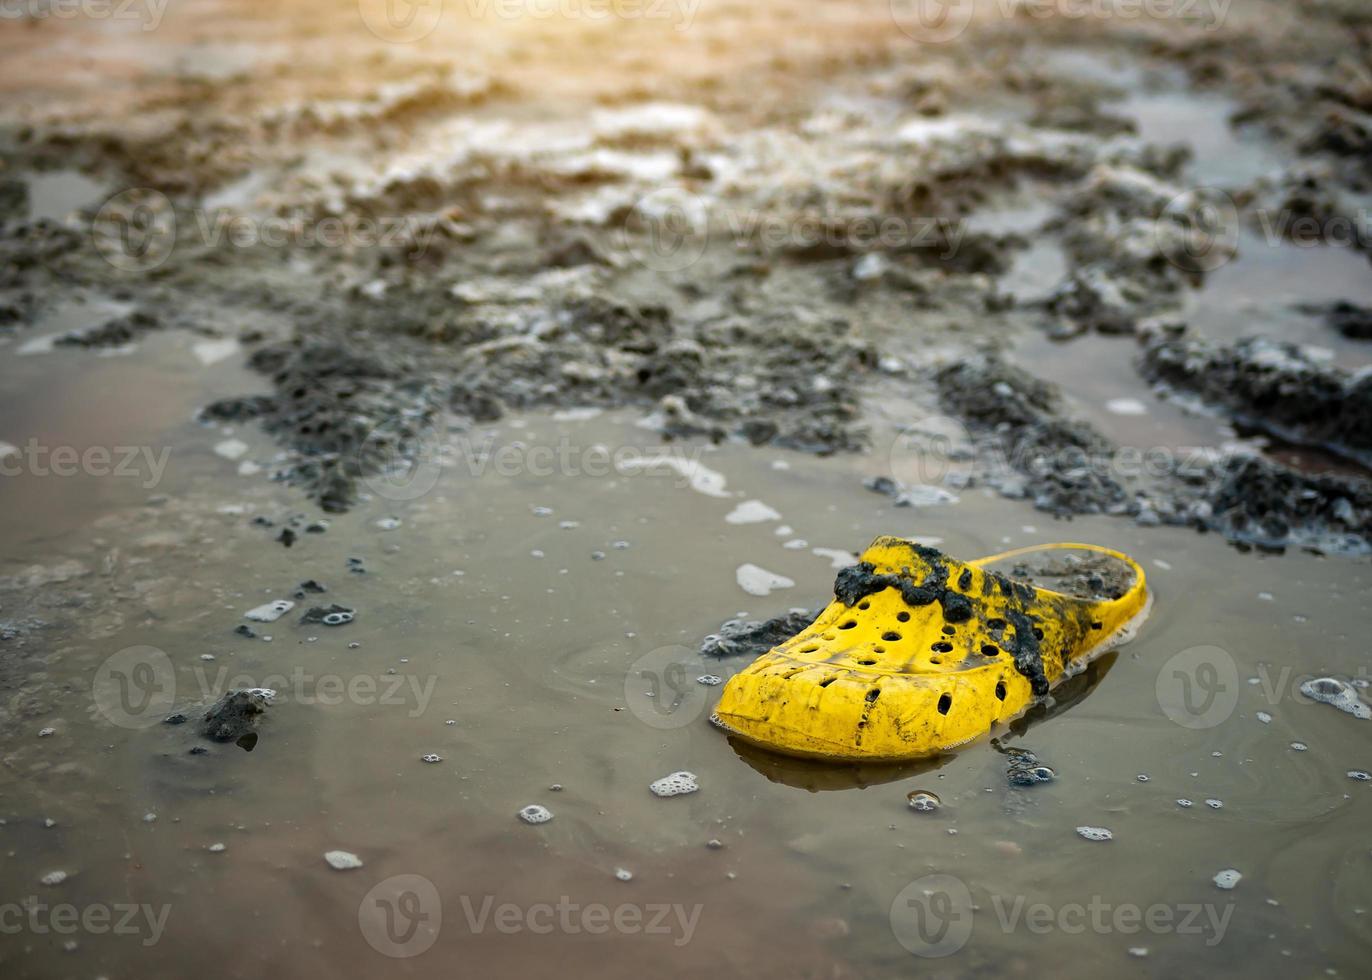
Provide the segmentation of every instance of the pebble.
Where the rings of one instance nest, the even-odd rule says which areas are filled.
[[[1086,826],[1080,826],[1075,829],[1077,834],[1087,840],[1092,841],[1108,841],[1113,839],[1113,833],[1106,828]]]
[[[1216,886],[1223,890],[1231,890],[1239,883],[1242,878],[1242,874],[1238,871],[1234,869],[1224,869],[1214,875],[1213,880]]]
[[[553,819],[553,813],[547,808],[537,804],[531,804],[525,806],[518,811],[518,817],[525,822],[532,825],[545,823]]]
[[[333,869],[341,871],[362,868],[363,862],[357,855],[341,850],[334,850],[324,853],[324,859]]]
[[[699,788],[694,774],[688,771],[678,771],[653,782],[649,786],[650,791],[655,795],[661,797],[672,797],[696,792]]]

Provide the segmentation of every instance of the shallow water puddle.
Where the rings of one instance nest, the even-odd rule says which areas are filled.
[[[1359,720],[1292,695],[1307,670],[1353,675],[1362,664],[1360,595],[1369,585],[1365,568],[1294,555],[1275,561],[1240,555],[1214,537],[1093,518],[1062,526],[976,489],[939,508],[898,508],[860,485],[872,458],[820,458],[727,445],[661,444],[629,415],[530,417],[488,427],[496,446],[519,445],[528,465],[476,470],[457,453],[428,492],[410,500],[374,499],[285,550],[251,519],[309,510],[292,489],[236,473],[210,449],[222,434],[186,425],[190,388],[172,398],[80,412],[135,440],[177,439],[178,459],[157,488],[161,505],[84,480],[61,510],[24,505],[28,529],[8,528],[5,572],[71,555],[93,571],[75,578],[84,601],[50,610],[58,631],[20,678],[2,736],[6,899],[135,902],[169,910],[159,938],[84,935],[70,952],[57,941],[8,960],[7,977],[114,971],[167,978],[225,963],[319,977],[381,958],[359,924],[359,905],[398,874],[431,882],[443,919],[432,950],[409,961],[415,975],[517,975],[554,956],[569,969],[612,975],[690,975],[717,963],[721,948],[762,975],[793,976],[821,962],[867,974],[908,967],[898,914],[912,884],[933,873],[953,873],[977,900],[975,962],[1071,962],[1082,977],[1117,964],[1133,940],[1114,935],[1050,936],[1026,948],[1023,925],[1004,925],[995,896],[1028,896],[1036,903],[1231,907],[1220,944],[1178,929],[1147,937],[1151,965],[1230,968],[1286,951],[1298,969],[1324,968],[1331,949],[1370,938],[1353,909],[1372,899],[1359,867],[1369,802],[1344,772],[1372,763]],[[698,640],[740,612],[759,619],[828,598],[835,558],[882,533],[941,536],[950,554],[968,557],[1057,537],[1109,543],[1141,558],[1159,597],[1143,636],[1103,662],[1086,699],[1008,740],[1031,749],[1058,774],[1051,784],[1011,788],[1002,756],[980,743],[931,768],[869,772],[738,753],[705,719],[720,689],[696,678],[730,675],[743,664],[703,659]],[[188,712],[233,685],[277,690],[252,752],[195,738],[191,725],[115,724],[89,694],[112,653],[141,645],[166,653],[173,705]],[[482,905],[558,903],[634,903],[682,908],[665,933],[540,935],[518,916],[501,932],[480,916]],[[107,361],[57,351],[67,384],[137,385],[143,359]],[[248,638],[234,634],[246,610],[289,595],[306,578],[328,588]],[[589,465],[591,446],[673,454],[694,466],[600,472]],[[747,562],[796,582],[772,596],[747,595],[734,575]],[[299,613],[317,600],[357,609],[347,626],[299,625]],[[698,792],[662,800],[648,784],[680,769],[696,774]],[[814,549],[789,549],[773,518],[730,524],[730,514],[761,515],[761,500]],[[148,364],[194,364],[187,339],[146,350]],[[85,438],[29,392],[19,400],[71,442]],[[206,367],[212,389],[244,387],[233,359]],[[575,465],[533,466],[533,446],[563,447]],[[322,857],[335,849],[357,855],[363,867],[337,872]],[[698,466],[722,476],[712,495],[691,489]],[[535,827],[515,817],[526,805],[546,806],[554,818]],[[942,807],[916,814],[905,797],[935,790]],[[1222,898],[1210,879],[1231,867],[1243,881]],[[1076,826],[1108,827],[1112,841],[1081,841]],[[251,945],[217,925],[253,920]],[[1223,809],[1177,807],[1179,797],[1224,800]],[[242,431],[254,458],[272,452],[258,432]],[[69,875],[59,886],[38,883],[55,869]],[[1214,686],[1186,690],[1177,673]],[[268,888],[273,914],[254,915]],[[1301,843],[1274,851],[1274,833]]]

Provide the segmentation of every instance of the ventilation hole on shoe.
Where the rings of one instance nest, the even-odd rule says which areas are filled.
[[[819,648],[817,645],[811,644],[802,648],[799,652],[804,653],[812,653],[818,650]]]
[[[908,622],[910,619],[910,615],[907,611],[902,611],[897,614],[897,620],[901,622]]]
[[[937,642],[931,645],[931,649],[935,652],[945,653],[952,652],[953,648],[952,644],[945,642]]]
[[[889,642],[899,642],[902,638],[899,633],[893,631],[889,631],[882,635],[882,640]]]
[[[878,698],[880,694],[880,689],[871,689],[866,694],[865,699],[868,704],[874,703]]]
[[[951,708],[952,700],[951,695],[944,693],[940,697],[937,707],[938,712],[942,715],[947,715]]]
[[[870,602],[865,600],[858,604],[860,605],[857,607],[861,610],[866,610],[870,608]]]
[[[1092,630],[1100,630],[1103,628],[1103,624],[1100,622],[1094,622],[1090,625]]]
[[[866,660],[858,660],[857,663],[863,666],[871,666],[875,665],[876,661],[868,659]]]
[[[944,635],[951,636],[955,635],[956,631],[953,626],[946,625],[942,628],[942,632]]]
[[[995,618],[987,620],[987,628],[993,631],[999,631],[1005,629],[1006,625],[1005,619]]]
[[[1003,682],[998,682],[995,689],[995,695],[997,699],[1003,701],[1006,696],[1006,689]]]
[[[839,625],[839,629],[846,630],[854,628],[857,624],[855,620],[851,620]]]
[[[999,655],[1000,651],[998,647],[990,644],[983,644],[981,647],[981,654],[988,657],[994,657]]]
[[[834,682],[838,678],[834,677],[828,677],[821,681],[820,681],[818,686],[825,688]]]
[[[1037,640],[1041,640],[1045,637],[1042,629],[1035,627],[1033,630],[1033,634]]]

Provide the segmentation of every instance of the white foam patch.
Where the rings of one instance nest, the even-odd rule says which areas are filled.
[[[554,412],[552,418],[556,421],[588,421],[598,417],[604,412],[601,408],[591,406],[587,407],[578,407],[561,410]]]
[[[229,358],[240,350],[239,342],[233,338],[223,338],[196,342],[192,347],[192,353],[202,365],[208,366]]]
[[[55,342],[61,334],[52,334],[44,336],[31,338],[19,346],[15,352],[17,356],[29,356],[49,353],[53,351]]]
[[[1106,402],[1106,410],[1113,414],[1125,416],[1141,416],[1147,414],[1147,407],[1140,400],[1132,398],[1115,398]]]
[[[654,455],[623,460],[618,463],[620,473],[647,470],[662,467],[675,471],[686,480],[690,489],[708,496],[727,499],[730,495],[726,488],[727,482],[724,475],[707,467],[695,460],[687,459],[668,453],[661,453]]]
[[[738,525],[758,523],[780,519],[781,514],[773,508],[759,500],[753,499],[738,504],[725,518],[727,523]]]
[[[766,596],[775,590],[794,587],[795,582],[787,577],[769,571],[751,563],[745,563],[736,569],[736,582],[746,593],[756,596]]]
[[[229,460],[237,460],[248,452],[249,446],[241,440],[232,438],[221,441],[213,447],[216,455]]]
[[[839,569],[856,564],[858,560],[851,552],[837,549],[817,547],[811,549],[812,553],[819,557],[830,558],[832,568]]]

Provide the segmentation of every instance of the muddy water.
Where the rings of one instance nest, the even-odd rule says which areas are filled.
[[[664,448],[697,465],[696,490],[670,468],[603,473],[599,444],[639,459],[664,447],[630,415],[519,418],[449,439],[417,481],[379,483],[367,504],[285,549],[250,518],[281,520],[304,508],[293,490],[237,471],[244,460],[270,465],[273,446],[249,430],[237,461],[210,451],[231,434],[201,429],[190,416],[206,392],[252,389],[235,358],[201,365],[189,336],[164,334],[128,358],[62,351],[2,363],[8,440],[174,447],[157,485],[109,477],[11,476],[0,482],[6,573],[76,559],[84,570],[42,590],[53,625],[8,685],[0,789],[4,901],[147,907],[166,919],[115,935],[26,931],[0,939],[4,976],[329,976],[390,969],[411,976],[645,975],[898,976],[921,964],[908,953],[926,874],[954,875],[976,905],[965,947],[940,973],[1185,975],[1231,972],[1359,975],[1369,949],[1369,787],[1344,773],[1372,767],[1366,723],[1294,694],[1306,673],[1364,671],[1366,567],[1297,554],[1274,560],[1239,554],[1214,537],[1093,518],[1065,524],[973,489],[941,508],[900,509],[862,488],[860,476],[884,469],[883,455],[830,459],[689,443]],[[763,617],[828,597],[836,553],[861,547],[879,532],[924,536],[962,557],[1063,538],[1108,543],[1141,559],[1158,599],[1141,637],[1104,662],[1086,699],[1006,740],[1058,771],[1052,784],[1010,788],[1002,755],[983,742],[923,771],[843,771],[742,756],[705,720],[719,689],[694,684],[696,675],[738,670],[695,654],[700,637],[739,612]],[[205,742],[156,718],[213,697],[231,683],[278,690],[253,751]],[[406,879],[437,939],[424,953],[392,960],[376,951],[376,888],[395,875],[422,875],[438,898]],[[110,655],[137,645],[165,652],[174,682],[134,716],[93,702]],[[247,640],[232,633],[244,612],[310,577],[358,614],[348,627],[297,626],[299,609]],[[549,931],[528,910],[559,903],[672,909],[657,929],[609,929],[577,916]],[[796,583],[762,597],[742,591],[735,572],[749,562]],[[1126,910],[1125,928],[1075,930],[1074,904]],[[647,784],[681,768],[697,774],[699,793],[661,800]],[[1127,909],[1171,909],[1171,925],[1128,933]],[[781,515],[749,524],[725,519],[754,498]],[[905,805],[911,790],[936,792],[944,807],[926,815]],[[359,855],[363,868],[334,872],[322,857],[335,848]],[[553,822],[526,826],[514,814],[529,802],[552,809]],[[480,913],[487,900],[517,908],[500,928]],[[1052,911],[1040,934],[1021,915],[1040,904]],[[1230,867],[1244,876],[1232,892],[1210,879]],[[1088,842],[1075,827],[1108,827],[1114,840]],[[1201,685],[1185,710],[1186,678]]]

